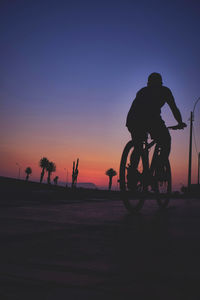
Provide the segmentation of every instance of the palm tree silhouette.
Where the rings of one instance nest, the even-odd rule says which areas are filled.
[[[42,169],[41,175],[40,178],[40,182],[41,184],[44,176],[44,173],[47,168],[49,161],[46,157],[44,157],[40,159],[39,165]]]
[[[47,168],[46,168],[48,173],[47,182],[49,184],[51,184],[51,176],[52,172],[55,172],[56,171],[56,167],[55,163],[51,162],[48,162]]]
[[[117,175],[117,172],[113,169],[111,168],[107,170],[105,174],[109,177],[109,184],[108,189],[111,190],[112,184],[112,178]]]
[[[26,181],[28,181],[29,177],[32,172],[32,171],[31,167],[27,167],[25,170],[26,175],[27,173],[26,177]]]

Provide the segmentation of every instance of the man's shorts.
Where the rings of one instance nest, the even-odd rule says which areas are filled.
[[[160,118],[149,121],[145,121],[143,122],[139,121],[135,122],[135,123],[131,129],[131,133],[133,142],[135,145],[140,144],[144,141],[146,140],[148,133],[150,134],[151,138],[155,140],[160,146],[169,147],[171,146],[171,137],[168,129],[166,126],[164,121]]]

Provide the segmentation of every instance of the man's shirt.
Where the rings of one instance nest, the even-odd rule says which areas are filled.
[[[127,116],[126,125],[127,126],[129,130],[134,127],[137,126],[138,123],[149,124],[152,122],[156,122],[156,120],[160,120],[161,116],[160,117],[162,105],[163,106],[167,102],[170,107],[172,110],[175,105],[176,107],[175,103],[174,98],[170,89],[164,86],[147,86],[138,91],[137,95],[132,104],[128,114]]]

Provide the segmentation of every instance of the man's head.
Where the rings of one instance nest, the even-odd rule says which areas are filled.
[[[150,86],[161,86],[162,84],[162,78],[160,74],[155,72],[153,73],[152,73],[149,75],[147,85]]]

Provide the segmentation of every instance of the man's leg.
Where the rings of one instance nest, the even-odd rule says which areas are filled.
[[[171,149],[171,137],[167,128],[165,126],[165,129],[163,129],[161,134],[159,138],[158,139],[158,143],[160,146],[160,158],[161,162],[166,162],[168,159]]]
[[[135,135],[133,140],[134,142],[134,148],[130,158],[130,164],[127,169],[127,183],[128,189],[132,190],[136,190],[139,178],[139,173],[137,169],[139,162],[141,154],[142,148],[142,142],[138,143],[139,142],[135,143],[135,140],[136,142]],[[133,138],[133,135],[132,137]]]
[[[137,131],[131,133],[131,134],[133,142],[134,148],[130,158],[130,162],[131,166],[133,169],[137,169],[139,162],[142,150],[143,150],[143,143],[142,134],[139,132],[135,132]]]
[[[165,124],[163,120],[162,119],[159,123],[155,124],[152,126],[150,134],[151,134],[152,138],[154,138],[160,147],[160,153],[159,158],[157,163],[158,167],[162,166],[168,159],[170,153],[171,147],[171,137],[168,129]]]

